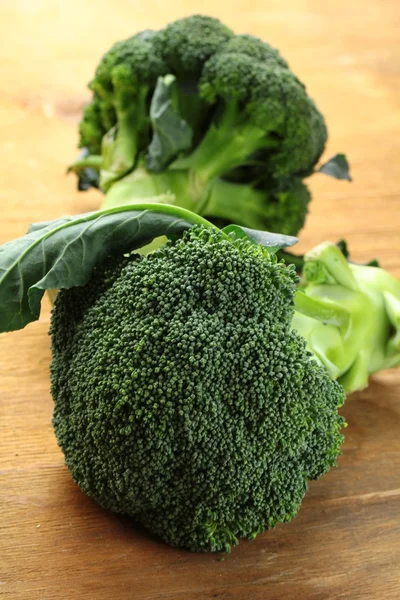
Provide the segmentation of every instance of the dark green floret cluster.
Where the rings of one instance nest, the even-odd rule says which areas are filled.
[[[250,35],[236,35],[218,20],[207,16],[194,15],[174,22],[161,31],[145,31],[117,43],[104,55],[89,86],[93,93],[92,102],[86,107],[80,127],[80,146],[85,152],[70,168],[79,174],[80,190],[94,184],[107,192],[103,208],[169,194],[175,203],[215,222],[235,223],[249,227],[295,235],[304,224],[309,196],[308,190],[302,179],[312,173],[324,149],[327,133],[324,119],[302,84],[276,50],[267,43]],[[228,183],[232,194],[225,195]]]
[[[234,240],[222,232],[195,227],[174,243],[170,242],[149,256],[132,255],[108,259],[94,270],[92,279],[85,286],[61,290],[55,302],[51,326],[53,359],[51,371],[55,432],[75,482],[105,508],[134,517],[168,543],[198,551],[228,550],[242,537],[252,538],[258,533],[295,517],[307,488],[307,481],[321,476],[335,464],[343,438],[340,430],[344,423],[337,410],[344,402],[344,391],[307,351],[304,339],[291,329],[297,280],[294,270],[249,241]]]

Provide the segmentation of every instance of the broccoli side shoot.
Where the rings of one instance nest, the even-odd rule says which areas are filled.
[[[83,490],[107,509],[134,517],[171,545],[184,547],[194,551],[226,551],[242,537],[254,538],[258,533],[296,516],[307,488],[307,480],[318,478],[335,465],[343,437],[340,431],[345,421],[337,413],[344,400],[343,388],[309,354],[304,340],[291,328],[297,279],[293,269],[279,262],[259,246],[196,226],[175,243],[170,243],[151,254],[109,259],[96,268],[88,285],[60,291],[56,299],[51,326],[53,360],[51,371],[55,432],[73,478]]]
[[[100,185],[105,191],[115,181],[133,169],[139,152],[148,141],[150,129],[149,111],[149,96],[153,93],[158,77],[167,73],[167,67],[160,56],[155,52],[154,45],[155,32],[145,31],[128,39],[116,43],[103,57],[89,86],[93,93],[93,102],[86,107],[80,127],[80,147],[86,147],[93,153],[102,155],[102,162],[99,168]],[[79,173],[87,165],[78,161],[71,168]]]

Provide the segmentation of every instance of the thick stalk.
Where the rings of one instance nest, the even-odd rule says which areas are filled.
[[[296,311],[292,323],[292,328],[305,338],[308,348],[327,369],[333,379],[337,379],[348,393],[368,386],[368,376],[376,372],[400,364],[400,283],[388,273],[380,268],[349,264],[335,244],[324,243],[306,254],[303,275],[302,288],[296,293],[295,302]]]
[[[238,109],[233,102],[224,109],[221,119],[218,123],[210,125],[204,137],[194,151],[187,157],[175,161],[170,168],[175,169],[192,169],[204,184],[217,177],[247,162],[250,156],[260,149],[274,146],[275,142],[266,133],[265,129],[241,123],[238,117]]]
[[[185,208],[194,212],[204,214],[202,207],[202,202],[204,190],[197,179],[194,174],[187,171],[173,171],[167,170],[160,173],[151,173],[143,167],[139,167],[131,173],[113,184],[107,193],[102,204],[102,208],[107,208],[120,205],[141,202],[163,195],[169,196],[169,203]]]
[[[216,178],[210,182],[209,192],[205,203],[201,210],[202,214],[214,218],[223,219],[231,223],[242,224],[244,220],[247,227],[256,229],[260,229],[265,217],[266,198],[267,194],[264,192],[256,190],[249,185],[244,185],[225,181],[219,178]]]
[[[339,378],[355,366],[355,362],[359,354],[367,347],[370,352],[369,339],[374,324],[365,318],[370,308],[368,301],[360,292],[348,289],[341,286],[329,284],[312,286],[307,289],[307,294],[301,290],[296,293],[295,302],[296,312],[292,322],[292,327],[306,339],[309,349],[327,369],[334,380]],[[368,375],[368,368],[362,377],[363,387],[367,385]]]

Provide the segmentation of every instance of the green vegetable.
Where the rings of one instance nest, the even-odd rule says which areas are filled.
[[[55,433],[75,482],[105,508],[134,517],[168,543],[195,551],[226,551],[242,537],[254,538],[260,532],[296,516],[307,488],[307,480],[318,478],[335,465],[343,437],[340,431],[345,421],[337,413],[344,400],[344,391],[308,353],[303,339],[290,329],[296,285],[295,271],[279,262],[263,248],[244,239],[239,240],[214,230],[196,226],[176,241],[147,256],[111,257],[96,269],[87,286],[61,291],[56,299],[51,328],[53,360],[51,370]]]
[[[324,119],[300,82],[277,51],[264,42],[249,35],[236,35],[219,21],[210,17],[196,15],[173,22],[161,31],[145,31],[114,45],[103,57],[90,84],[94,97],[85,110],[80,127],[80,146],[84,152],[70,168],[79,175],[79,189],[88,189],[92,184],[107,192],[102,208],[106,208],[168,194],[176,204],[206,217],[219,225],[234,222],[244,226],[295,235],[304,224],[310,195],[303,178],[311,174],[323,151],[327,136]],[[343,155],[338,155],[318,170],[339,178],[349,178],[347,161]]]
[[[329,160],[318,168],[317,172],[325,174],[340,180],[343,179],[348,181],[352,181],[349,171],[349,165],[346,156],[343,154],[337,154]]]
[[[348,263],[337,246],[330,243],[324,243],[305,255],[302,286],[296,295],[296,311],[292,324],[293,328],[305,338],[309,349],[327,369],[331,377],[338,380],[348,393],[368,386],[368,376],[385,368],[395,367],[400,364],[400,282],[381,268]]]
[[[337,409],[344,403],[345,390],[364,386],[368,373],[400,363],[400,284],[380,268],[349,265],[337,247],[326,243],[307,254],[300,289],[294,267],[276,259],[275,251],[293,244],[295,239],[232,225],[221,231],[201,217],[178,207],[158,203],[123,207],[35,225],[25,237],[0,247],[0,329],[21,327],[38,316],[38,296],[47,287],[59,287],[51,322],[52,350],[51,380],[54,403],[54,428],[71,474],[82,490],[110,510],[130,515],[170,544],[198,551],[228,550],[242,537],[254,538],[259,532],[296,517],[310,480],[317,479],[335,465],[343,439],[340,430],[345,424]],[[144,255],[131,253],[163,234],[170,238],[166,244]]]

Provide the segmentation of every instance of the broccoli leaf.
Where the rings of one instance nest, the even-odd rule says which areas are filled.
[[[84,147],[75,161],[68,167],[67,172],[76,172],[78,176],[78,191],[86,191],[92,187],[99,188],[99,171],[101,168],[103,160],[101,156],[95,155],[90,155],[88,148]]]
[[[108,255],[114,253],[126,253],[146,245],[155,238],[163,235],[180,234],[194,225],[199,224],[209,227],[214,227],[211,223],[185,209],[163,204],[144,203],[124,206],[102,211],[94,212],[37,224],[31,227],[27,235],[0,246],[0,332],[17,330],[39,317],[41,299],[46,289],[67,288],[83,285],[89,280],[94,267]]]
[[[322,173],[332,177],[336,179],[343,180],[352,181],[352,178],[350,174],[350,167],[346,157],[344,154],[337,154],[329,160],[316,170],[317,173]]]
[[[153,129],[153,137],[148,149],[147,165],[148,169],[154,172],[162,171],[179,153],[190,148],[192,141],[192,129],[185,120],[181,118],[177,111],[174,101],[174,95],[176,92],[176,78],[172,75],[168,75],[164,77],[159,77],[157,83],[151,103],[150,110],[150,118]]]
[[[270,254],[275,254],[278,250],[295,245],[298,241],[298,238],[291,236],[270,232],[251,229],[237,225],[228,225],[221,230],[227,234],[233,234],[238,238],[246,238],[256,244],[264,246]]]
[[[93,187],[95,188],[99,188],[99,173],[93,168],[86,168],[78,173],[78,191],[86,191]]]
[[[30,225],[26,234],[30,234],[41,230],[44,234],[44,230],[49,231],[60,225],[67,223],[77,217],[66,216],[66,217],[48,221],[37,222]]]

